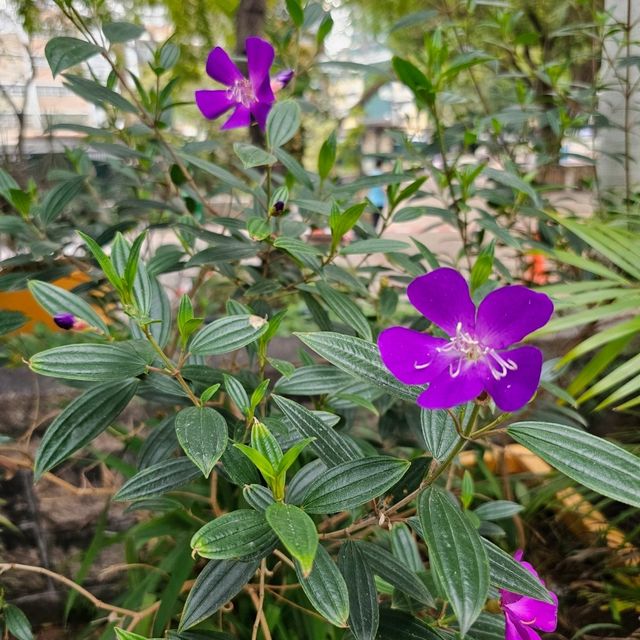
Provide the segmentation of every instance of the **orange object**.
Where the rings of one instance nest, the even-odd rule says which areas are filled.
[[[52,330],[61,330],[53,321],[52,317],[40,306],[28,289],[14,291],[0,291],[0,310],[5,311],[18,311],[24,314],[30,320],[12,334],[27,333],[31,333],[39,322]],[[53,284],[66,290],[70,290],[90,280],[89,276],[79,271],[75,271],[69,275],[52,281]]]

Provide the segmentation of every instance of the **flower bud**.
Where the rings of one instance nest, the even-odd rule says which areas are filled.
[[[294,75],[294,69],[287,69],[277,73],[271,81],[271,88],[274,93],[276,93],[286,87],[292,79]]]
[[[74,315],[70,313],[61,313],[53,316],[53,320],[56,325],[60,328],[66,330],[71,330],[74,326],[76,319]]]
[[[77,318],[71,313],[66,312],[53,315],[53,322],[60,328],[66,330],[83,330],[89,327],[87,323]]]

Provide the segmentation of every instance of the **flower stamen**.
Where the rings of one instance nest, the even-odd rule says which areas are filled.
[[[509,372],[517,370],[518,366],[513,360],[502,356],[494,349],[484,345],[476,338],[462,328],[462,322],[457,322],[455,336],[451,337],[448,343],[435,349],[440,353],[455,352],[459,357],[456,362],[452,362],[449,366],[449,373],[452,378],[460,376],[464,359],[472,362],[484,361],[488,367],[494,380],[499,380],[507,376]],[[422,368],[415,363],[415,368]]]
[[[244,78],[236,80],[233,85],[226,90],[226,95],[229,100],[242,104],[244,107],[248,108],[254,103],[258,101],[251,83],[248,79]]]
[[[425,369],[431,365],[432,364],[432,360],[428,360],[430,361],[420,364],[419,365],[418,361],[414,361],[414,369],[419,370]]]

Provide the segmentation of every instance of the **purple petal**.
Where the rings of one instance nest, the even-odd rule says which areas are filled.
[[[432,322],[438,326],[451,336],[455,335],[458,323],[462,323],[462,328],[467,331],[473,331],[475,323],[475,306],[470,296],[468,285],[460,273],[450,268],[439,268],[427,274],[414,279],[410,284],[407,291],[409,299],[413,306]]]
[[[517,619],[511,618],[509,614],[505,611],[505,640],[541,640],[539,635],[530,627],[528,627],[520,623]]]
[[[477,397],[484,389],[483,379],[484,375],[484,366],[478,363],[463,362],[457,375],[451,376],[457,372],[457,360],[449,360],[449,366],[436,378],[429,385],[428,389],[418,397],[418,403],[421,407],[429,409],[445,409],[469,402]]]
[[[549,603],[526,597],[521,598],[515,603],[503,605],[509,616],[518,620],[524,625],[536,628],[542,631],[551,632],[555,630],[557,626],[557,597],[553,593],[554,603]]]
[[[271,88],[274,93],[286,87],[290,82],[295,74],[294,69],[286,69],[277,73],[271,82]]]
[[[237,104],[228,98],[226,90],[199,90],[195,92],[196,104],[205,118],[210,119],[215,119]]]
[[[215,47],[209,54],[206,65],[206,71],[209,76],[220,83],[230,86],[237,80],[243,79],[242,74],[226,52],[220,47]]]
[[[275,98],[271,89],[270,84],[269,71],[274,59],[275,54],[273,46],[268,42],[260,38],[254,37],[250,37],[246,39],[245,45],[247,56],[247,66],[249,78],[255,94],[259,101],[273,102]]]
[[[253,105],[250,109],[251,113],[258,124],[261,130],[265,131],[267,118],[273,104],[272,102],[258,102]]]
[[[395,377],[405,384],[424,384],[431,381],[440,374],[449,363],[449,359],[438,352],[436,348],[447,343],[445,339],[432,337],[432,336],[402,327],[392,327],[381,332],[378,338],[378,346],[382,360],[385,365]]]
[[[540,350],[531,346],[525,346],[507,351],[500,351],[499,356],[506,361],[511,361],[517,368],[513,370],[506,370],[506,376],[497,379],[491,374],[491,369],[500,372],[501,368],[498,362],[489,354],[483,359],[487,366],[485,385],[487,391],[501,410],[511,412],[519,410],[529,402],[537,390],[540,380],[543,357]]]
[[[223,130],[250,126],[251,122],[251,115],[249,109],[240,104],[238,104],[233,113],[227,120],[221,128]]]
[[[532,626],[541,630],[550,632],[555,630],[557,625],[557,618],[558,600],[555,593],[549,592],[554,603],[549,603],[506,591],[501,590],[501,602],[506,615],[516,618],[524,624]],[[544,582],[539,576],[536,570],[529,562],[523,561],[523,551],[519,550],[513,555],[515,559],[544,586]]]
[[[554,310],[553,303],[547,295],[535,292],[525,287],[518,285],[501,287],[487,295],[479,306],[476,323],[476,335],[484,345],[499,349],[504,348],[521,341],[524,337],[547,323]]]

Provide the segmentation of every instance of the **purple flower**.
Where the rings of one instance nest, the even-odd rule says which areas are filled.
[[[542,352],[533,346],[510,347],[535,330],[546,324],[553,312],[553,305],[548,296],[518,285],[506,286],[493,291],[483,299],[477,310],[471,298],[468,286],[461,274],[450,268],[441,268],[411,281],[407,293],[412,305],[447,334],[449,338],[436,337],[401,327],[392,327],[383,331],[378,338],[378,345],[383,362],[393,375],[403,383],[420,385],[429,383],[428,388],[418,398],[418,405],[430,409],[448,408],[473,400],[485,391],[491,396],[502,411],[515,411],[523,407],[534,395],[539,383],[542,364]]]
[[[88,328],[88,324],[82,320],[67,312],[65,312],[53,315],[53,320],[56,325],[62,329],[67,330],[72,330],[72,329],[80,331]]]
[[[248,79],[244,77],[225,51],[219,47],[213,48],[208,57],[206,67],[207,74],[215,80],[225,85],[228,89],[216,90],[199,90],[195,92],[196,103],[203,115],[209,119],[217,118],[234,107],[234,111],[221,128],[228,129],[250,126],[253,118],[264,131],[267,117],[275,98],[270,82],[269,71],[274,59],[274,50],[271,44],[257,37],[248,37],[245,44],[247,56]]]
[[[275,94],[276,93],[283,89],[289,84],[293,77],[295,73],[293,69],[287,69],[277,73],[271,81],[271,88]]]
[[[554,593],[550,592],[554,603],[549,603],[504,590],[500,590],[501,597],[500,605],[505,615],[505,640],[540,640],[540,636],[534,629],[546,632],[553,632],[557,625],[558,598]],[[514,555],[515,559],[544,585],[537,572],[530,563],[522,561],[523,551],[519,549]]]
[[[62,329],[66,330],[70,330],[74,327],[76,320],[75,316],[70,313],[60,313],[53,316],[53,320],[56,325]]]

